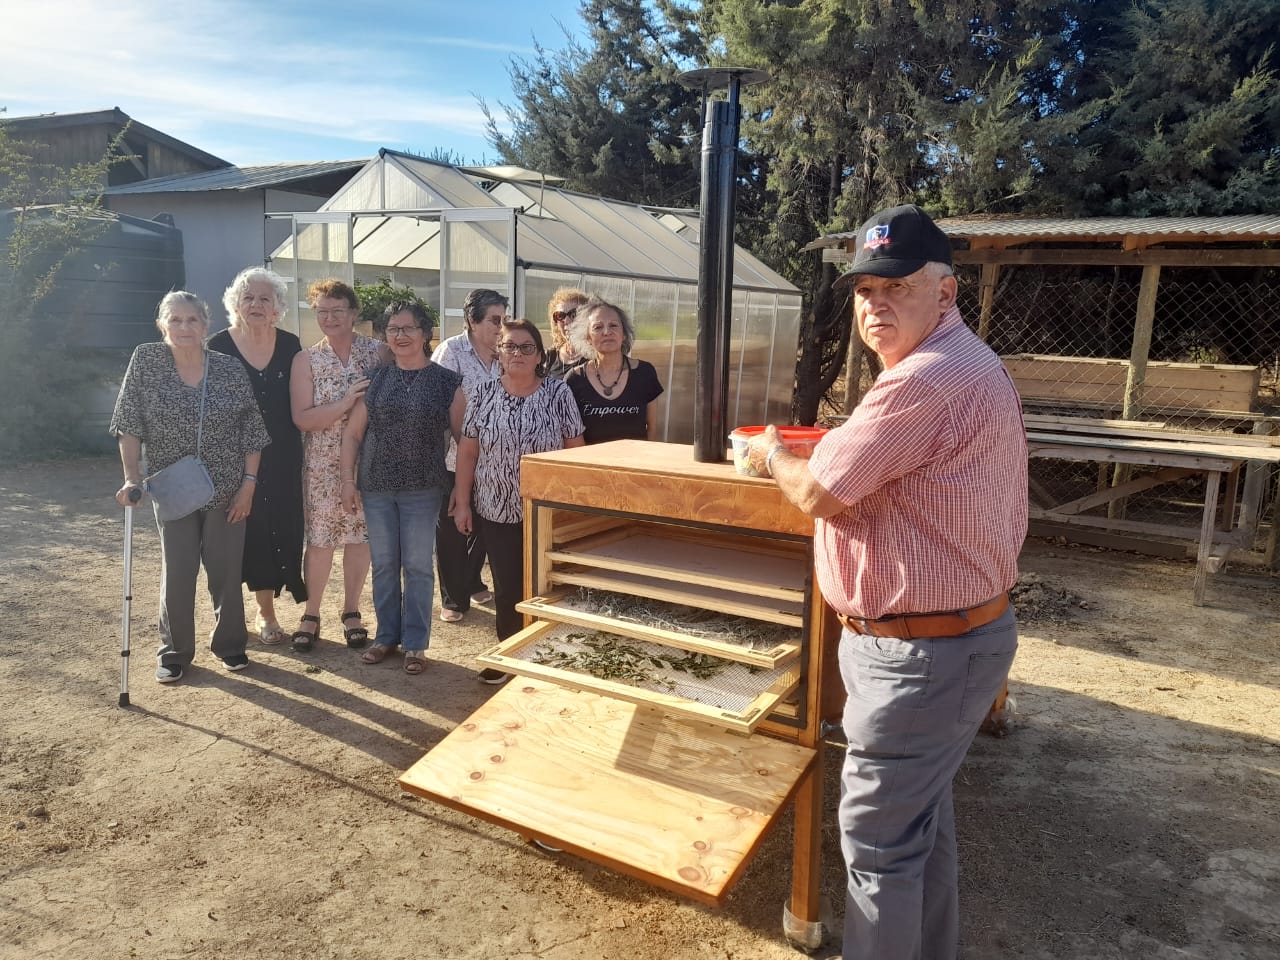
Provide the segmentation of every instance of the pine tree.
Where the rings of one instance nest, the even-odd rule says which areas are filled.
[[[677,77],[686,69],[697,64],[702,51],[700,38],[693,31],[674,28],[657,8],[640,0],[585,0],[580,14],[590,33],[585,44],[570,37],[564,49],[552,52],[539,45],[532,60],[515,59],[509,69],[517,104],[506,108],[513,121],[512,133],[504,134],[490,113],[488,139],[504,161],[566,178],[570,189],[661,206],[696,206],[699,192],[699,133],[701,125],[699,95],[680,86]]]

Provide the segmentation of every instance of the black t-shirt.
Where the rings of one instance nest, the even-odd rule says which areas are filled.
[[[577,366],[566,375],[564,381],[571,389],[577,403],[586,429],[585,438],[587,445],[621,439],[647,439],[647,405],[661,395],[663,390],[654,367],[646,361],[630,359],[631,369],[627,376],[627,382],[621,393],[611,398],[601,396],[589,381],[585,365]]]

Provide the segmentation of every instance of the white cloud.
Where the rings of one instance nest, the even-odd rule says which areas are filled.
[[[452,147],[451,138],[483,138],[484,119],[470,91],[479,77],[497,73],[505,88],[504,62],[495,56],[480,69],[453,66],[415,50],[421,46],[497,52],[520,51],[501,42],[415,32],[402,23],[387,23],[384,35],[364,37],[375,49],[362,48],[348,30],[333,28],[351,15],[348,7],[328,16],[320,3],[288,14],[288,5],[268,6],[233,0],[199,4],[160,3],[155,0],[16,0],[4,13],[7,41],[0,62],[0,105],[14,115],[30,112],[71,112],[117,106],[139,120],[217,153],[206,132],[213,128],[244,127],[279,133],[275,159],[298,159],[289,148],[289,134],[312,134],[378,145],[407,142]],[[488,94],[491,101],[508,95],[500,92]]]

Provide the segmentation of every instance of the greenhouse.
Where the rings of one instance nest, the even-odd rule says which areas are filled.
[[[321,337],[304,299],[306,287],[316,279],[333,276],[364,283],[388,276],[396,285],[408,285],[441,312],[441,338],[462,332],[462,304],[469,289],[493,288],[512,298],[512,314],[533,319],[547,336],[547,303],[555,288],[572,285],[627,309],[638,331],[633,355],[654,364],[666,389],[659,403],[660,438],[684,444],[693,440],[699,226],[697,212],[646,207],[558,189],[560,180],[515,167],[458,167],[384,149],[317,212],[266,215],[293,222],[291,236],[270,255],[269,262],[296,290],[288,321],[307,344]],[[800,291],[741,247],[735,249],[728,422],[743,425],[789,421],[801,311]]]

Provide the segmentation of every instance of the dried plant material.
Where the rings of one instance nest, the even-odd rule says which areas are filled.
[[[681,604],[645,598],[617,592],[582,587],[562,600],[561,604],[568,608],[617,620],[680,633],[689,636],[755,650],[768,650],[782,643],[800,643],[802,633],[799,629]]]
[[[742,711],[750,708],[760,694],[788,676],[798,682],[799,666],[796,662],[773,668],[759,667],[701,653],[688,653],[655,642],[636,640],[562,624],[518,652],[507,655],[556,669],[680,697],[730,711]]]
[[[588,674],[598,678],[637,683],[659,683],[670,688],[675,685],[653,671],[673,671],[688,674],[698,679],[710,679],[732,662],[727,660],[703,654],[690,653],[679,656],[676,651],[657,653],[651,651],[655,644],[644,644],[649,650],[643,650],[636,644],[598,632],[576,632],[564,635],[556,645],[545,644],[534,648],[531,659],[535,662]]]

